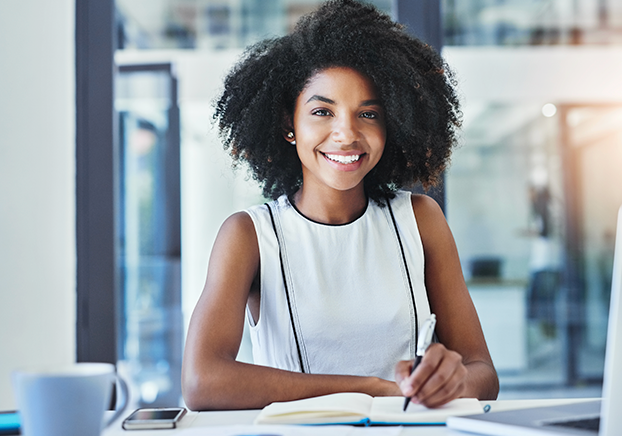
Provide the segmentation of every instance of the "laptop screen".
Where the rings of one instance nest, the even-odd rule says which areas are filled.
[[[603,398],[601,414],[600,435],[607,436],[622,435],[622,414],[619,407],[622,403],[622,371],[618,370],[622,367],[622,236],[622,206],[618,214],[612,283],[611,300],[610,304],[603,386]]]

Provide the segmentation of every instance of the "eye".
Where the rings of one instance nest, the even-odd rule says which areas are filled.
[[[370,119],[376,119],[378,118],[378,114],[374,112],[363,112],[360,116],[360,117]]]
[[[330,116],[331,114],[328,110],[324,109],[317,109],[313,111],[312,112],[313,115],[324,116]]]

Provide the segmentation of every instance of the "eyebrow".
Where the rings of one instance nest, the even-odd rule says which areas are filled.
[[[308,103],[312,101],[321,101],[330,104],[335,104],[335,101],[326,97],[325,97],[318,95],[313,95],[312,97],[308,99],[306,103]]]
[[[335,104],[337,103],[333,100],[329,98],[319,95],[314,95],[308,99],[306,103],[308,103],[312,101],[321,101],[330,104]],[[366,100],[362,101],[360,105],[361,107],[370,106],[381,106],[380,100],[376,99],[369,99],[371,100]]]

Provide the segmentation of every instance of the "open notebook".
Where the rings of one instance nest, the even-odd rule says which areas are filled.
[[[622,207],[618,214],[609,318],[607,338],[602,400],[581,402],[560,406],[553,406],[476,415],[474,416],[448,418],[447,425],[451,428],[480,434],[502,436],[512,436],[585,435],[622,436],[622,273]],[[585,428],[593,424],[596,428]]]
[[[483,409],[478,400],[471,398],[458,399],[438,408],[431,409],[424,406],[411,403],[405,412],[403,411],[404,397],[374,397],[361,393],[339,393],[293,401],[272,403],[264,408],[255,420],[255,424],[342,424],[365,425],[441,425],[445,423],[448,416],[464,415],[468,414],[481,413]]]

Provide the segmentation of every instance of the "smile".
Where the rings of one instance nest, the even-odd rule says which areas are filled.
[[[338,163],[345,164],[350,164],[356,162],[360,159],[361,155],[346,155],[328,154],[324,153],[324,157],[325,156],[330,160]]]

